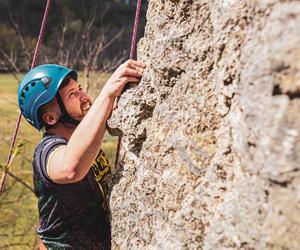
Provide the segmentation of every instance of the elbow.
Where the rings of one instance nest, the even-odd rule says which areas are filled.
[[[73,167],[69,167],[67,171],[65,173],[65,178],[67,183],[73,183],[81,181],[85,176],[86,175],[84,175],[78,171]]]

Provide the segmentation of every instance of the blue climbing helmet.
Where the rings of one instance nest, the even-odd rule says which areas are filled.
[[[56,97],[57,97],[59,105],[61,109],[65,116],[68,116],[66,112],[60,96],[58,92],[59,87],[67,76],[71,76],[75,80],[77,80],[77,74],[75,71],[63,66],[54,64],[45,64],[34,68],[29,71],[24,77],[19,86],[18,91],[18,103],[22,114],[29,123],[37,129],[40,130],[44,125],[42,120],[40,119],[38,111],[41,106],[50,102]]]

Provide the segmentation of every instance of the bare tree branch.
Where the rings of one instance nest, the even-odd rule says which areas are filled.
[[[7,0],[5,0],[5,3],[7,7],[8,12],[9,20],[16,33],[21,45],[22,51],[24,55],[24,57],[26,64],[26,68],[30,68],[31,62],[30,64],[31,54],[28,49],[23,38],[23,36],[20,31],[18,23],[14,20],[9,4]]]
[[[124,51],[121,56],[121,54],[116,55],[113,59],[102,61],[103,67],[102,65],[102,70],[105,72],[110,72],[116,69],[121,63],[125,61],[128,56],[129,55],[125,55]]]
[[[14,70],[12,73],[15,79],[19,82],[20,82],[20,80],[17,75],[18,74],[20,74],[20,70],[19,69],[15,63],[12,59],[12,58],[8,56],[6,52],[1,48],[0,47],[0,52],[6,60],[7,60]]]
[[[16,176],[8,170],[6,170],[8,175],[15,179],[15,180],[21,184],[32,192],[34,193],[34,189],[28,184],[18,177]],[[0,165],[0,168],[4,169],[2,165]]]

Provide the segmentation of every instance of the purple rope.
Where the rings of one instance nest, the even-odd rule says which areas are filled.
[[[130,55],[130,59],[133,59],[135,54],[135,48],[137,35],[137,31],[139,20],[141,4],[141,0],[138,0],[137,3],[135,19],[133,32],[132,39]]]
[[[49,10],[51,4],[51,0],[47,0],[47,2],[42,22],[38,39],[35,50],[32,63],[31,66],[31,70],[35,67],[37,60],[43,35],[47,18]],[[17,136],[19,129],[22,116],[22,114],[20,113],[16,123],[15,129],[11,143],[9,152],[6,163],[7,168],[9,167],[12,161],[13,150],[15,145]],[[0,194],[2,193],[7,173],[7,169],[5,169],[1,178],[0,183]]]
[[[135,19],[134,24],[132,39],[131,46],[130,55],[130,59],[133,59],[135,54],[136,41],[137,35],[137,31],[139,20],[141,5],[141,0],[138,0],[137,3]],[[115,160],[115,168],[117,167],[120,153],[121,143],[121,136],[119,136],[118,141],[116,153]]]
[[[34,54],[33,59],[31,66],[31,69],[33,69],[36,65],[37,60],[39,51],[40,49],[41,42],[42,40],[45,27],[48,14],[51,3],[51,0],[47,0],[46,8],[45,9],[43,18],[42,22],[38,39]]]

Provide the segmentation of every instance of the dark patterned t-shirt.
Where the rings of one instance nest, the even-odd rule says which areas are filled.
[[[37,231],[45,246],[49,249],[110,249],[110,226],[106,200],[106,187],[105,180],[110,172],[110,166],[106,157],[101,150],[88,173],[82,180],[75,183],[67,184],[58,184],[51,181],[47,173],[46,167],[48,158],[51,152],[60,146],[68,144],[66,140],[58,136],[50,135],[46,135],[38,145],[35,151],[33,162],[33,172],[35,193],[38,199],[38,205],[40,226]]]

